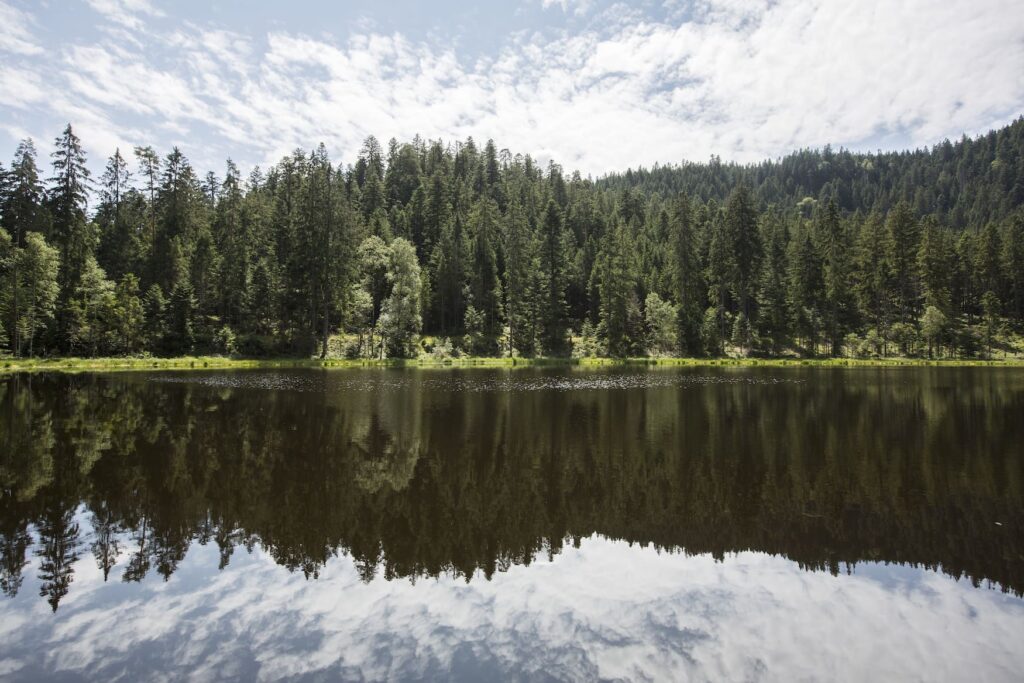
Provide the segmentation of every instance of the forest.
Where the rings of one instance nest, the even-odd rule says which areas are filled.
[[[81,356],[219,354],[369,358],[473,356],[858,356],[984,357],[1015,352],[1024,323],[1024,117],[1003,129],[918,151],[864,154],[826,147],[756,164],[684,162],[590,179],[497,147],[494,142],[390,141],[386,148],[369,136],[353,164],[334,163],[323,144],[311,151],[297,150],[271,167],[242,174],[229,159],[221,177],[196,170],[178,147],[163,156],[150,146],[115,152],[96,179],[70,123],[56,139],[48,163],[28,138],[20,143],[9,166],[0,168],[0,348],[14,356]]]

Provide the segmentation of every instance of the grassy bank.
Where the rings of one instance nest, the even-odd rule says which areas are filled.
[[[971,359],[936,360],[909,358],[856,359],[842,358],[801,359],[789,358],[633,358],[629,359],[595,358],[570,359],[564,358],[475,358],[471,357],[440,359],[425,358],[404,360],[332,359],[323,360],[307,358],[252,359],[217,356],[167,358],[78,358],[40,359],[0,358],[0,373],[60,371],[64,372],[87,371],[116,371],[275,368],[344,368],[377,367],[467,368],[478,367],[503,368],[541,366],[573,366],[590,367],[635,365],[693,367],[794,367],[802,366],[833,367],[902,367],[925,366],[960,367],[1024,367],[1024,359],[991,360]]]

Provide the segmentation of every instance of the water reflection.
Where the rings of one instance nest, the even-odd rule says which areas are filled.
[[[0,674],[14,680],[74,679],[107,680],[185,679],[190,680],[760,680],[1016,680],[1024,660],[1019,644],[1024,602],[996,591],[979,590],[931,571],[862,565],[850,576],[800,571],[788,560],[747,551],[718,562],[709,556],[671,554],[600,538],[587,538],[552,559],[539,558],[532,567],[514,566],[486,581],[446,576],[430,581],[389,581],[379,576],[367,582],[351,557],[332,558],[316,582],[286,571],[260,549],[238,555],[232,571],[215,571],[220,557],[212,545],[194,547],[170,583],[152,575],[128,591],[122,582],[103,583],[100,569],[83,562],[78,589],[61,606],[62,621],[55,627],[46,604],[18,596],[0,619]]]
[[[550,576],[573,585],[620,571],[624,601],[652,596],[634,618],[646,636],[699,650],[708,629],[661,622],[655,565],[670,567],[685,593],[693,571],[757,573],[795,564],[804,569],[856,573],[858,583],[818,583],[829,574],[778,572],[788,582],[829,591],[863,583],[886,562],[937,571],[1020,596],[1024,583],[1024,373],[1010,369],[827,370],[823,369],[699,370],[645,368],[624,370],[312,371],[9,376],[0,383],[0,589],[11,599],[0,603],[4,633],[18,633],[17,620],[40,609],[63,611],[81,590],[83,600],[62,628],[76,638],[112,619],[135,624],[129,613],[158,614],[164,597],[199,610],[262,609],[288,612],[299,626],[315,616],[338,580],[347,596],[356,580],[383,593],[418,595],[420,609],[429,590],[499,603],[511,576],[524,577],[521,589],[548,596]],[[997,604],[1019,619],[1018,602],[919,570],[914,589],[899,594],[931,604],[930,590],[957,592],[957,600]],[[606,654],[571,651],[571,633],[557,666],[594,665],[565,675],[627,676],[697,661],[690,650],[632,673],[614,668]],[[471,648],[435,661],[452,676],[458,660],[495,674],[519,644],[504,654]],[[588,636],[615,651],[619,628],[602,625]],[[309,659],[297,644],[274,656],[275,667]],[[280,595],[280,604],[243,605],[238,593]],[[710,678],[754,676],[763,661],[752,669],[707,670]],[[677,613],[719,609],[708,595]],[[409,616],[410,648],[427,634]],[[112,600],[129,614],[89,613]],[[560,676],[555,660],[538,660],[538,671]],[[593,534],[649,547],[645,552],[598,538]],[[195,569],[187,581],[178,574],[193,554]],[[617,590],[594,579],[594,597]],[[745,561],[712,562],[743,550]],[[723,628],[716,613],[708,613],[706,627]],[[531,574],[529,564],[562,570]],[[397,663],[397,641],[384,647]],[[440,582],[387,580],[444,577]],[[896,584],[877,587],[892,598]]]
[[[0,384],[3,591],[18,593],[29,548],[40,557],[39,588],[55,610],[69,589],[76,559],[90,554],[105,574],[122,561],[125,581],[136,581],[153,571],[169,579],[194,542],[216,544],[223,569],[237,547],[259,545],[281,565],[313,577],[339,550],[351,554],[363,576],[491,575],[594,533],[715,556],[746,549],[782,554],[811,569],[839,570],[840,564],[872,560],[918,564],[1020,592],[1024,587],[1024,453],[1024,377],[1012,371],[985,370],[692,372],[663,370],[619,371],[316,372],[45,376],[15,376]],[[89,534],[73,514],[81,502],[87,511]],[[582,387],[572,391],[537,391],[544,384]]]

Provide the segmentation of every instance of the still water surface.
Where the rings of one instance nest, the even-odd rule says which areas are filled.
[[[7,376],[0,383],[0,680],[61,680],[1021,680],[1024,651],[1024,372],[1012,369],[821,369],[536,368],[509,370],[254,371]]]

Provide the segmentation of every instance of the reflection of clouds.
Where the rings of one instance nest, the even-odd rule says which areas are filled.
[[[927,571],[898,568],[898,580],[885,580],[890,568],[872,565],[863,575],[839,576],[801,571],[789,560],[746,552],[716,564],[711,557],[663,553],[593,537],[549,561],[513,567],[491,580],[374,580],[364,585],[348,557],[330,562],[317,582],[286,572],[259,550],[218,573],[216,548],[195,546],[170,582],[148,579],[140,585],[106,583],[90,561],[78,562],[75,591],[54,616],[36,597],[0,603],[0,671],[25,680],[61,670],[103,680],[133,680],[143,671],[197,679],[315,677],[376,680],[409,678],[636,679],[961,679],[1013,680],[1024,665],[1018,638],[1024,624],[1024,601]]]

